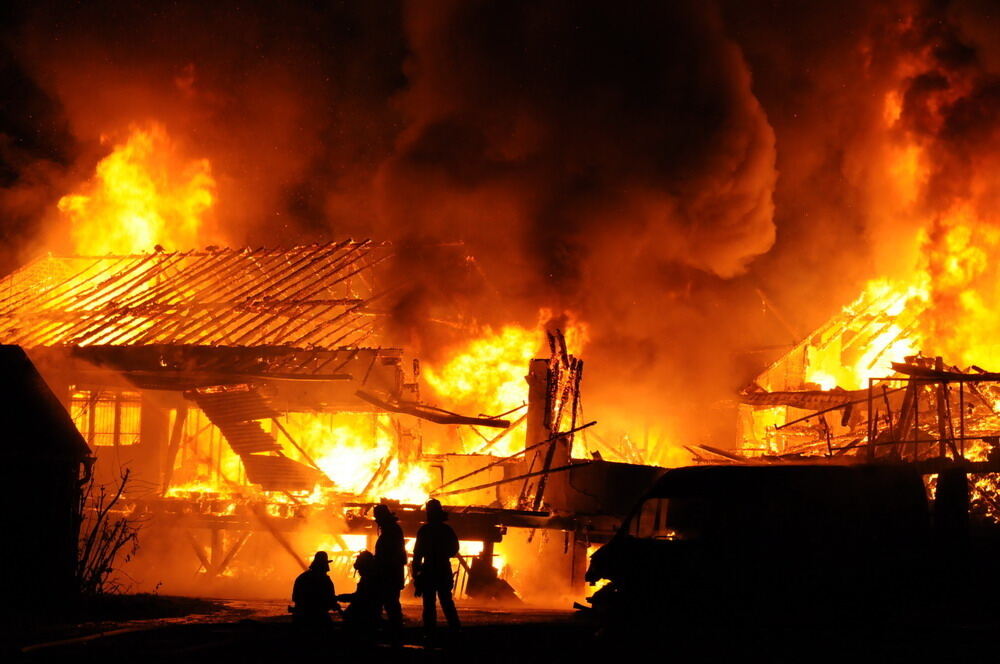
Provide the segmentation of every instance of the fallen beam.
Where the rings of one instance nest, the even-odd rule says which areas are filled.
[[[415,402],[405,401],[388,401],[370,392],[363,390],[357,390],[355,394],[361,399],[385,411],[410,415],[439,424],[447,424],[485,426],[500,428],[508,428],[511,423],[507,420],[488,418],[470,417]]]
[[[433,494],[445,487],[472,476],[503,463],[534,449],[551,442],[559,438],[579,431],[595,425],[598,421],[591,421],[591,422],[569,430],[554,435],[546,439],[532,445],[526,447],[511,455],[497,459],[497,460],[477,469],[453,479],[445,482],[429,493]]]
[[[592,461],[583,461],[583,462],[565,465],[560,467],[537,471],[497,481],[471,487],[458,489],[442,492],[431,492],[431,495],[438,496],[444,496],[465,493],[501,485],[540,475],[547,475],[551,473],[561,472],[590,465]]]

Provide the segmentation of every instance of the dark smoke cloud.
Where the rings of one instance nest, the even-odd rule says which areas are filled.
[[[469,245],[502,297],[481,299],[507,315],[530,321],[540,306],[569,308],[590,324],[588,387],[593,415],[614,419],[623,412],[653,412],[663,425],[664,400],[687,391],[704,395],[725,364],[716,353],[732,335],[725,325],[718,327],[719,302],[701,298],[711,284],[740,273],[773,243],[774,135],[752,91],[749,73],[738,46],[729,39],[716,11],[702,3],[637,3],[625,7],[599,2],[438,2],[432,12],[419,3],[409,5],[406,23],[412,57],[408,62],[409,86],[399,98],[407,123],[395,153],[382,169],[380,184],[387,228],[425,239],[461,239]],[[420,275],[427,288],[412,295],[434,303],[441,298],[437,264],[422,256],[407,264],[407,276]]]
[[[525,274],[534,286],[558,293],[577,289],[594,251],[639,252],[634,258],[685,265],[727,277],[741,272],[749,260],[770,248],[773,237],[771,193],[775,179],[773,134],[750,88],[750,77],[738,47],[727,39],[716,14],[702,3],[640,3],[623,9],[598,2],[436,2],[434,12],[417,2],[407,12],[407,32],[414,55],[409,62],[410,84],[400,100],[408,123],[396,153],[384,167],[383,198],[392,228],[411,226],[419,233],[483,242],[502,265],[504,248],[534,264]]]

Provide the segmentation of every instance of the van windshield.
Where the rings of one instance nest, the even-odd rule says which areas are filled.
[[[634,514],[629,524],[628,533],[634,537],[646,539],[678,539],[678,533],[667,526],[670,503],[668,498],[648,498],[642,505],[639,511]]]

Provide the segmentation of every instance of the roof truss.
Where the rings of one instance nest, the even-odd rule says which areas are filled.
[[[268,346],[304,349],[331,349],[362,346],[374,333],[374,314],[367,307],[376,297],[373,267],[390,256],[384,245],[363,240],[298,246],[290,249],[216,249],[117,256],[39,258],[0,282],[0,342],[28,347],[75,346],[145,346],[155,344],[199,346],[255,347]]]

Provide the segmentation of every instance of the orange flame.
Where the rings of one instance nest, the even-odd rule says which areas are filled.
[[[151,251],[157,243],[171,250],[192,248],[205,241],[204,218],[214,204],[216,183],[208,159],[185,160],[162,125],[154,123],[147,128],[132,128],[126,141],[116,145],[111,153],[98,163],[94,177],[85,183],[79,192],[64,196],[58,201],[58,209],[69,222],[75,250],[82,254],[125,254]]]
[[[498,332],[486,326],[479,337],[454,351],[450,359],[440,366],[425,365],[423,376],[437,397],[456,410],[478,414],[495,415],[509,411],[528,402],[528,387],[525,379],[531,358],[548,356],[546,344],[546,330],[553,313],[547,309],[541,309],[536,326],[505,325]],[[588,326],[573,315],[568,315],[563,331],[569,352],[579,354],[588,341]],[[515,436],[510,436],[490,451],[497,454],[511,454],[524,442]]]
[[[895,237],[894,247],[902,252],[910,239],[917,250],[908,272],[891,278],[882,277],[869,281],[856,301],[844,309],[848,316],[861,314],[872,319],[879,316],[878,333],[863,344],[847,341],[856,347],[849,353],[835,344],[808,349],[806,380],[827,389],[837,386],[849,389],[865,388],[868,378],[892,375],[891,363],[921,350],[925,355],[941,355],[948,361],[966,366],[974,363],[990,367],[1000,362],[1000,345],[990,341],[1000,330],[998,275],[991,259],[1000,253],[1000,229],[983,215],[975,200],[994,186],[987,175],[976,177],[970,189],[956,194],[952,199],[930,211],[921,206],[935,169],[934,154],[923,136],[902,131],[899,122],[903,108],[903,94],[894,89],[885,96],[884,115],[886,135],[891,137],[888,149],[886,200],[908,227],[918,229],[911,237]],[[955,81],[928,104],[936,120],[941,109],[963,92],[961,81]]]
[[[525,403],[527,398],[526,374],[530,360],[538,354],[543,344],[542,330],[508,325],[495,332],[488,326],[481,337],[472,341],[438,369],[428,365],[423,369],[423,376],[438,396],[453,403],[474,407],[484,414],[496,414]]]

